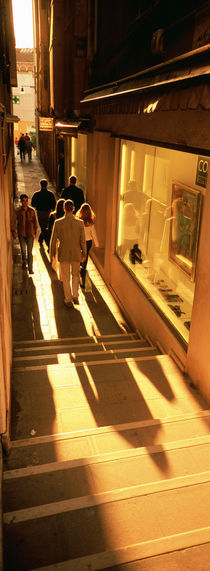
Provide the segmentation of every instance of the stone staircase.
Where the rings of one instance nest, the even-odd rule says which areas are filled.
[[[199,549],[198,561],[204,562],[204,547],[206,561],[210,561],[210,410],[200,395],[183,376],[173,361],[139,333],[122,333],[113,335],[18,342],[14,343],[12,386],[12,434],[11,453],[4,463],[3,486],[3,509],[5,570],[54,569],[73,571],[109,569],[170,569],[171,561],[164,567],[160,554],[188,553],[192,560],[195,556],[194,548]],[[206,569],[198,564],[188,568]]]

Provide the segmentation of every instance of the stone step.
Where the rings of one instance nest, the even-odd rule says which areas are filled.
[[[76,343],[70,343],[58,345],[58,344],[47,345],[22,348],[15,348],[14,351],[13,361],[16,362],[24,357],[26,358],[35,357],[39,358],[43,355],[55,355],[64,353],[79,352],[87,352],[105,350],[117,350],[123,349],[151,347],[151,345],[145,340],[122,339],[124,340],[97,342],[99,341],[85,343],[81,342],[80,344]]]
[[[87,343],[98,342],[102,342],[106,341],[107,342],[126,340],[133,339],[140,339],[144,340],[143,336],[139,333],[135,332],[125,333],[124,332],[117,334],[110,334],[95,336],[91,336],[87,335],[85,336],[60,338],[40,339],[14,341],[13,344],[14,349],[22,348],[41,347],[52,345],[73,344]]]
[[[108,569],[111,571],[137,571],[142,570],[153,571],[173,569],[177,571],[190,569],[191,570],[196,568],[196,571],[203,571],[209,569],[210,551],[210,531],[209,527],[194,530],[155,540],[143,542],[120,549],[111,550],[71,560],[61,562],[56,564],[56,570],[61,571],[85,571],[89,569],[96,571],[103,569]],[[55,564],[38,568],[33,571],[55,571]]]
[[[38,466],[42,464],[48,464],[58,462],[72,461],[102,455],[126,452],[129,450],[134,451],[143,447],[163,446],[177,440],[201,438],[209,436],[210,430],[210,410],[189,414],[178,415],[174,417],[163,419],[153,419],[132,423],[94,428],[87,430],[80,430],[63,434],[61,433],[42,436],[35,436],[21,440],[11,441],[10,455],[4,458],[4,471]]]
[[[34,367],[38,367],[54,364],[87,362],[110,361],[114,359],[119,359],[133,357],[133,358],[140,357],[148,357],[158,355],[160,354],[159,350],[154,347],[126,348],[128,349],[123,348],[114,350],[110,350],[102,349],[100,345],[96,345],[89,351],[81,351],[81,346],[79,351],[75,350],[74,352],[63,353],[47,355],[39,355],[27,357],[19,357],[13,360],[13,371],[20,370],[30,370]]]
[[[163,355],[158,356],[129,358],[102,362],[76,363],[35,367],[30,370],[18,370],[13,372],[12,385],[12,404],[13,416],[15,420],[12,424],[12,439],[28,438],[32,432],[39,436],[95,428],[99,426],[122,424],[144,420],[159,419],[186,413],[194,412],[206,408],[206,404],[204,400],[186,381],[170,357]]]
[[[204,437],[182,440],[165,444],[121,451],[110,454],[100,455],[90,458],[81,458],[77,460],[71,460],[36,466],[30,466],[26,468],[10,470],[3,474],[3,511],[8,512],[20,510],[44,504],[54,503],[83,496],[100,494],[124,488],[128,488],[149,483],[153,483],[162,480],[176,478],[190,474],[210,472],[210,435]]]
[[[181,539],[185,535],[194,534],[194,544],[197,544],[195,530],[208,536],[209,542],[210,512],[209,508],[210,498],[210,472],[188,475],[113,491],[94,494],[90,493],[86,496],[61,501],[5,513],[3,517],[4,529],[5,571],[31,569],[73,560],[71,569],[76,569],[74,559],[95,555],[101,557],[106,556],[108,552],[116,552],[116,564],[117,562],[117,552],[141,544],[149,544],[176,537],[178,549],[183,546]],[[103,568],[99,563],[98,569]]]

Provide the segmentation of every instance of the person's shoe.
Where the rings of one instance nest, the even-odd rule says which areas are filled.
[[[78,297],[73,297],[73,301],[75,305],[76,303],[76,305],[80,303],[79,302]]]
[[[22,264],[22,269],[26,269],[27,267],[26,263],[24,261]]]
[[[73,303],[71,302],[66,302],[64,299],[64,303],[66,307],[70,309],[71,308],[73,308]]]
[[[32,275],[30,274],[34,274],[34,272],[31,268],[31,270],[29,270],[29,274]]]

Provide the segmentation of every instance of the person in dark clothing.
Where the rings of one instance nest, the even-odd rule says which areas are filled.
[[[52,231],[54,224],[55,220],[60,218],[64,216],[64,206],[65,200],[63,199],[59,199],[56,204],[56,207],[54,211],[50,213],[48,221],[48,225],[46,231],[46,235],[45,240],[48,247],[49,249],[49,245],[51,237]]]
[[[28,161],[30,162],[32,159],[32,141],[31,143],[30,137],[28,137],[25,142],[25,151],[28,155]]]
[[[25,161],[25,141],[24,134],[22,134],[18,142],[18,145],[17,145],[20,152],[20,155],[21,163],[23,158]]]
[[[76,186],[76,177],[72,175],[69,179],[70,185],[64,189],[60,197],[66,199],[64,200],[71,199],[74,203],[74,215],[78,211],[81,206],[85,201],[84,199],[84,195],[83,190]]]
[[[41,179],[40,182],[41,189],[33,194],[31,202],[31,206],[35,208],[37,212],[39,224],[41,229],[41,232],[38,241],[41,246],[45,238],[45,234],[49,216],[50,212],[55,209],[56,201],[55,197],[53,192],[47,190],[48,181],[45,179]]]

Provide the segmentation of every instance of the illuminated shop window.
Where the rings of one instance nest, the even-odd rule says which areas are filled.
[[[87,160],[87,136],[79,133],[77,138],[72,136],[71,141],[71,174],[76,176],[78,185],[85,193],[86,189],[86,182]]]
[[[77,143],[77,139],[74,137],[72,137],[71,142],[71,175],[76,175],[76,158],[77,152],[76,154]]]
[[[119,183],[119,198],[117,244],[116,251],[123,262],[132,273],[151,298],[187,342],[188,342],[194,293],[197,251],[200,221],[200,214],[202,198],[205,194],[205,181],[198,178],[199,157],[193,154],[122,140],[121,145],[121,165]]]

